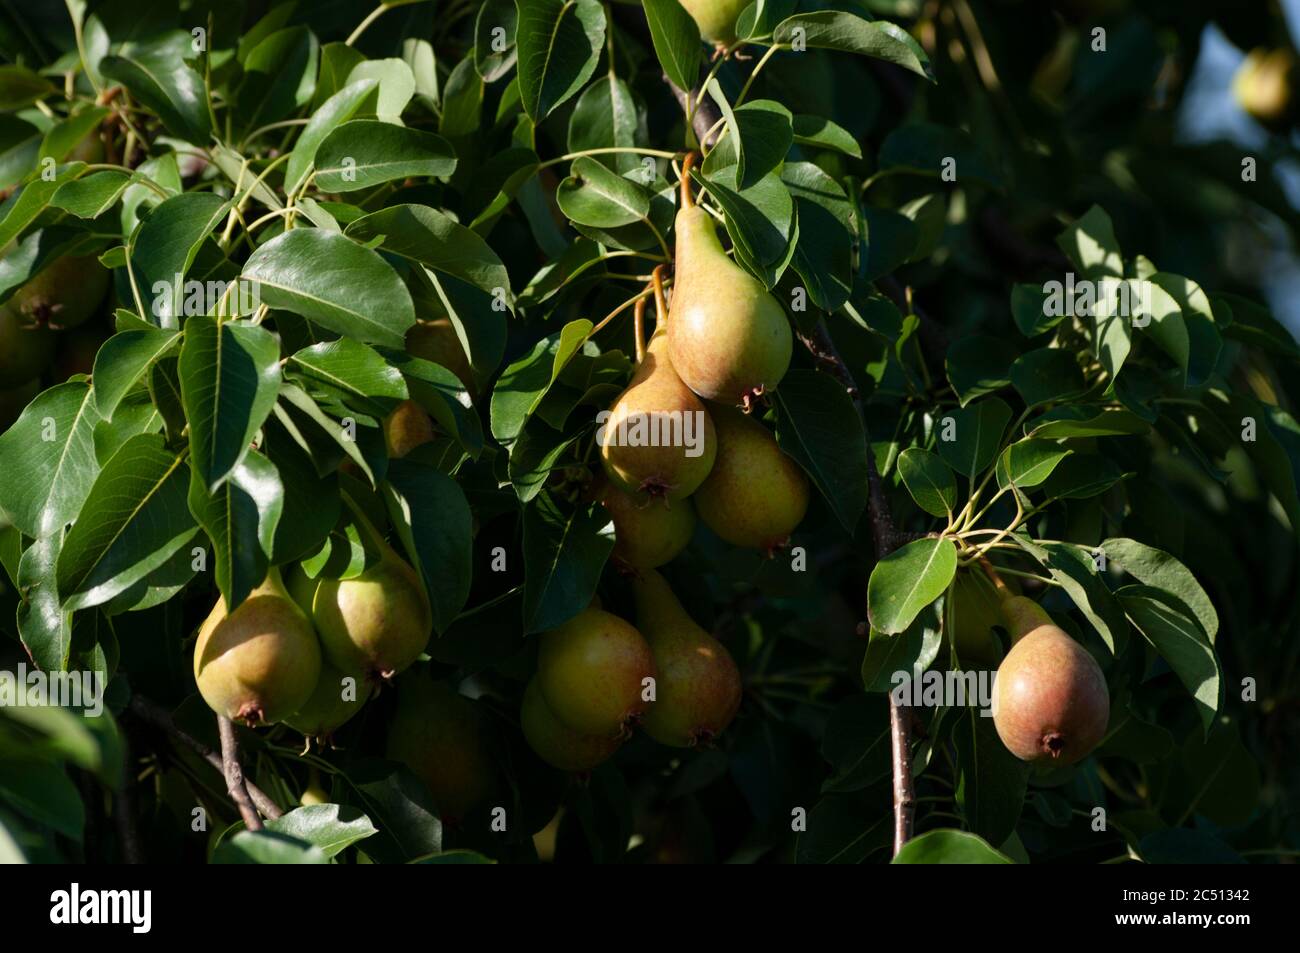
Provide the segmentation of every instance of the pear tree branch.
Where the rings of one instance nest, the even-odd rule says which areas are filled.
[[[262,822],[252,802],[244,780],[242,768],[239,762],[237,741],[233,724],[229,718],[223,715],[217,716],[221,742],[223,770],[227,785],[227,790],[238,809],[247,829],[251,831],[263,830]]]

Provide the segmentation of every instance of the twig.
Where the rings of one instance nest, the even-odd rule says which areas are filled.
[[[142,720],[156,727],[188,748],[220,772],[225,773],[222,757],[210,747],[176,726],[169,713],[160,706],[139,694],[134,694],[130,703],[130,710]],[[257,809],[268,819],[280,818],[283,813],[275,801],[253,783],[246,781],[245,786]]]
[[[115,793],[114,814],[115,824],[122,847],[123,858],[127,864],[141,864],[145,862],[136,815],[136,782],[132,740],[129,732],[123,732],[124,761],[125,767],[121,789]]]
[[[238,747],[233,724],[229,718],[223,715],[217,715],[221,743],[223,770],[227,785],[227,790],[238,809],[247,829],[251,831],[260,831],[263,826],[246,787],[238,756]]]
[[[668,86],[685,114],[691,116],[691,124],[700,147],[708,151],[716,144],[722,117],[720,109],[710,96],[702,95],[700,87],[693,88],[689,93],[676,85],[664,74],[662,78]],[[692,115],[690,111],[691,105],[698,101],[699,105]]]

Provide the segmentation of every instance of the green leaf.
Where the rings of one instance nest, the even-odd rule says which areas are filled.
[[[768,172],[778,171],[793,141],[792,115],[786,107],[772,100],[753,100],[735,108],[727,125],[726,132],[704,161],[703,171],[706,176],[716,175],[726,166],[740,164],[738,180],[742,189],[756,185]]]
[[[454,149],[442,136],[380,121],[363,119],[347,121],[333,129],[320,144],[315,157],[316,171],[315,184],[324,192],[348,192],[366,189],[385,182],[413,177],[438,177],[451,175],[457,164]]]
[[[201,245],[228,213],[230,203],[219,195],[205,192],[190,192],[168,198],[156,207],[132,237],[128,249],[137,284],[143,297],[152,298],[151,315],[164,327],[179,327],[185,295],[183,278],[193,263]]]
[[[1057,243],[1078,269],[1082,277],[1096,281],[1107,277],[1120,279],[1123,275],[1123,260],[1110,218],[1104,210],[1094,205],[1089,211],[1066,229],[1058,239]]]
[[[1075,453],[1063,460],[1041,485],[1048,499],[1085,499],[1099,495],[1127,476],[1114,461],[1102,455]]]
[[[100,470],[94,451],[93,433],[100,416],[89,384],[73,381],[46,390],[26,407],[18,421],[0,436],[0,506],[10,521],[29,537],[40,538],[56,532],[75,519]]]
[[[606,27],[604,8],[597,0],[515,0],[518,11],[516,42],[518,50],[518,75],[522,102],[525,110],[534,123],[539,123],[559,105],[574,95],[583,87],[594,71],[603,46]]]
[[[1151,645],[1169,665],[1192,695],[1207,736],[1222,705],[1224,687],[1222,670],[1214,649],[1202,627],[1190,613],[1162,590],[1147,586],[1125,586],[1118,593],[1118,597],[1130,619]]]
[[[327,99],[313,114],[295,144],[285,171],[285,192],[291,195],[297,192],[315,164],[316,156],[321,144],[336,128],[350,119],[377,88],[378,80],[371,78],[364,78],[345,86]]]
[[[30,225],[45,208],[61,186],[76,179],[86,167],[83,162],[73,162],[56,168],[54,178],[48,179],[34,173],[17,193],[4,202],[0,208],[5,214],[0,223],[0,248],[5,247]]]
[[[85,825],[85,811],[78,788],[62,765],[47,761],[6,755],[0,755],[0,801],[7,806],[11,805],[53,833],[66,837],[77,843],[81,842]]]
[[[605,79],[592,83],[578,99],[569,121],[567,145],[568,152],[577,153],[592,149],[617,147],[627,148],[636,146],[639,119],[636,104],[628,85],[611,72]],[[642,167],[641,157],[630,153],[595,155],[594,160],[621,173]]]
[[[1022,489],[1034,487],[1048,479],[1059,463],[1072,453],[1070,449],[1049,441],[1030,438],[1011,445],[1001,455],[997,469],[997,478],[1000,489],[1012,485]]]
[[[266,822],[266,830],[289,836],[315,846],[327,857],[334,857],[347,848],[377,833],[377,830],[368,817],[352,807],[327,803],[298,807],[279,817]]]
[[[513,0],[487,0],[479,9],[476,19],[473,61],[476,72],[485,83],[492,83],[508,74],[517,61],[516,37],[517,23],[517,12]]]
[[[1043,285],[1025,284],[1015,284],[1012,289],[1010,305],[1013,318],[1018,328],[1025,337],[1034,337],[1043,333],[1062,321],[1066,316],[1064,308],[1057,309],[1051,305],[1053,299]]]
[[[730,165],[711,178],[701,178],[725,213],[727,233],[747,261],[770,272],[758,275],[770,289],[780,276],[774,266],[788,259],[795,226],[793,199],[778,175],[770,172],[750,188],[738,189],[736,177],[739,166]]]
[[[864,55],[892,63],[932,81],[928,59],[918,43],[899,26],[883,21],[868,21],[849,13],[834,11],[820,11],[793,15],[781,22],[772,33],[773,42],[787,47],[797,41],[811,48],[823,48]]]
[[[1016,758],[1002,743],[987,710],[970,706],[962,713],[952,732],[957,753],[958,779],[956,797],[970,831],[989,842],[1001,844],[1014,832],[1025,801],[1030,765]]]
[[[948,829],[939,829],[926,832],[908,841],[892,860],[893,864],[1012,864],[1011,859],[993,848],[982,838],[972,833]]]
[[[271,562],[274,539],[285,505],[285,490],[275,465],[257,451],[251,451],[231,471],[229,478],[210,492],[196,472],[188,485],[188,506],[193,515],[202,525],[214,549],[215,580],[229,611],[234,611],[265,578]]]
[[[46,132],[41,144],[38,159],[51,158],[60,163],[97,128],[102,120],[110,111],[103,107],[87,107],[81,109],[67,119],[57,123]]]
[[[348,75],[347,83],[351,84],[366,79],[374,79],[379,84],[372,112],[384,123],[401,126],[400,116],[415,94],[416,82],[412,68],[402,59],[391,57],[383,59],[362,60],[356,64]]]
[[[880,169],[938,178],[954,175],[960,182],[977,182],[1000,189],[1005,184],[1005,177],[995,162],[985,155],[971,135],[963,129],[931,122],[907,122],[890,132],[881,146],[878,161]]]
[[[1219,625],[1218,615],[1209,596],[1190,571],[1171,554],[1128,538],[1119,537],[1105,539],[1100,548],[1108,559],[1144,585],[1161,590],[1169,597],[1177,600],[1200,624],[1210,643],[1214,644]]]
[[[869,801],[858,795],[833,794],[823,798],[814,806],[807,819],[807,829],[796,834],[795,860],[800,864],[850,864],[861,863],[874,852],[888,848],[892,832],[888,813],[873,809]]]
[[[227,322],[220,323],[208,317],[192,317],[186,322],[179,366],[183,403],[190,430],[189,442],[195,477],[212,493],[249,453],[251,441],[274,405],[281,378],[278,341],[264,328]]]
[[[114,335],[101,347],[96,357],[93,372],[94,394],[99,414],[104,420],[111,420],[117,407],[129,392],[148,381],[149,372],[159,361],[171,353],[182,340],[179,331],[152,329],[145,330],[127,330]]]
[[[1128,627],[1122,609],[1113,594],[1098,573],[1092,557],[1083,547],[1065,543],[1031,541],[1018,534],[1012,534],[1011,538],[1043,565],[1093,626],[1114,655],[1124,647]]]
[[[432,607],[435,633],[442,634],[461,612],[469,596],[472,579],[472,514],[463,490],[453,479],[414,459],[409,458],[390,461],[385,490],[385,500],[391,518],[406,551],[423,577]]]
[[[54,192],[50,200],[51,207],[60,208],[82,219],[93,219],[102,215],[115,205],[131,183],[139,178],[117,170],[106,170],[89,174],[77,180],[67,181]]]
[[[1048,347],[1026,352],[1017,357],[1010,367],[1010,377],[1012,385],[1019,393],[1027,405],[1033,406],[1071,399],[1082,395],[1087,389],[1081,370],[1073,353],[1064,349]]]
[[[656,56],[665,74],[680,89],[690,91],[698,83],[701,43],[700,31],[693,18],[677,0],[643,0],[643,7]]]
[[[792,126],[793,140],[798,144],[837,151],[854,158],[862,158],[861,148],[855,137],[845,129],[828,119],[817,115],[797,114],[792,116]]]
[[[237,109],[235,115],[244,128],[251,130],[286,118],[311,102],[316,86],[320,45],[308,26],[298,25],[272,33],[254,46],[243,61],[244,76],[236,97]]]
[[[950,345],[946,356],[945,367],[948,378],[963,407],[976,398],[1003,388],[1010,383],[1010,369],[1018,350],[1006,339],[974,334],[960,337]]]
[[[201,147],[207,145],[211,130],[207,89],[202,76],[184,61],[192,52],[192,36],[186,31],[174,31],[143,43],[131,43],[115,55],[104,56],[99,63],[99,70],[107,77],[125,86],[139,102],[157,115],[170,134]]]
[[[999,449],[1003,435],[1012,415],[1010,407],[998,397],[988,397],[951,412],[939,419],[937,450],[940,456],[954,471],[972,480],[992,463]]]
[[[855,693],[844,698],[830,715],[822,740],[821,754],[832,767],[833,776],[824,782],[821,789],[823,794],[859,791],[889,776],[891,771],[891,744],[887,712],[881,698]]]
[[[588,606],[595,591],[602,570],[614,546],[614,537],[607,513],[600,505],[579,505],[566,512],[549,492],[543,492],[525,505],[523,515],[523,555],[525,570],[523,613],[524,635],[550,630],[570,619]]]
[[[21,596],[16,617],[19,635],[24,647],[37,666],[46,673],[68,670],[72,651],[72,613],[61,606],[56,581],[56,568],[63,536],[60,531],[34,541],[23,553],[19,562],[15,582]]]
[[[1179,362],[1184,371],[1186,386],[1198,387],[1206,383],[1216,368],[1222,347],[1222,339],[1209,298],[1196,282],[1182,276],[1168,273],[1157,273],[1148,280],[1169,297],[1178,309],[1177,321],[1184,330],[1182,335],[1186,340],[1186,357]]]
[[[1150,425],[1130,411],[1124,409],[1092,406],[1071,405],[1056,408],[1033,419],[1025,427],[1026,435],[1043,439],[1111,436],[1142,435],[1150,430]]]
[[[259,247],[245,263],[242,278],[259,283],[263,304],[297,313],[333,332],[365,342],[399,347],[404,345],[406,331],[415,323],[415,314],[409,291],[391,266],[377,253],[339,234],[308,228],[296,228]]]
[[[941,596],[952,580],[957,567],[957,551],[950,539],[926,538],[909,543],[880,560],[873,569],[869,579],[867,598],[869,619],[873,628],[888,636],[903,632],[923,609]]]
[[[184,456],[167,449],[161,436],[143,433],[129,439],[105,465],[87,497],[82,512],[65,539],[57,562],[57,585],[65,610],[76,610],[104,604],[167,562],[194,534],[196,528],[186,506],[185,495],[190,475]]]
[[[560,183],[555,196],[557,204],[565,215],[576,223],[602,228],[615,228],[641,221],[649,216],[650,200],[645,190],[636,183],[617,174],[592,158],[580,157],[573,162],[571,175]]]
[[[867,443],[860,416],[843,386],[826,374],[811,370],[795,369],[787,373],[773,397],[778,409],[776,437],[779,445],[810,475],[830,507],[851,536],[867,503]]]
[[[873,628],[870,632],[868,646],[864,655],[860,673],[865,691],[872,693],[888,693],[899,687],[899,673],[906,673],[912,678],[918,678],[937,660],[943,641],[942,601],[936,601],[925,608],[902,634],[887,635]]]
[[[781,172],[782,180],[795,200],[799,225],[799,237],[791,264],[806,284],[809,296],[817,307],[832,312],[843,306],[851,296],[853,288],[853,249],[856,229],[852,208],[840,186],[815,164],[803,162],[785,162]]]
[[[0,110],[8,112],[20,109],[57,92],[56,88],[48,81],[25,66],[10,64],[0,65]]]
[[[298,838],[272,830],[253,831],[241,830],[231,836],[223,839],[214,850],[210,862],[214,864],[327,864],[329,860],[325,852],[318,847]]]
[[[949,517],[954,510],[957,498],[957,489],[952,470],[934,453],[919,447],[911,447],[901,453],[897,462],[899,474],[916,504],[924,511],[936,517]]]
[[[408,388],[401,372],[370,347],[348,338],[317,344],[299,351],[290,358],[290,365],[305,378],[347,398],[351,398],[350,405],[362,408],[376,416],[384,416],[409,396]]]
[[[410,861],[411,864],[428,865],[490,865],[498,862],[474,851],[461,849],[441,852]]]
[[[585,318],[570,322],[560,331],[537,342],[531,352],[508,366],[498,379],[491,398],[490,410],[492,435],[500,442],[508,444],[518,437],[528,419],[536,410],[549,389],[575,354],[588,348],[588,337],[594,325]]]

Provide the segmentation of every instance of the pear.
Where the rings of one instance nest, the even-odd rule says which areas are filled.
[[[792,331],[784,310],[760,282],[734,262],[723,251],[710,215],[691,200],[689,170],[694,153],[687,158],[681,181],[682,202],[675,223],[674,283],[668,323],[669,355],[678,375],[692,391],[704,398],[728,404],[749,406],[756,396],[775,389],[790,364],[792,349]]]
[[[445,682],[434,682],[422,668],[408,673],[397,682],[397,709],[388,734],[386,757],[404,763],[426,786],[432,795],[440,817],[446,823],[456,823],[493,792],[496,772],[489,744],[488,726],[478,705]]]
[[[323,784],[319,771],[314,766],[311,770],[309,782],[300,795],[300,805],[305,806],[311,806],[319,804],[330,803],[330,794]]]
[[[1297,74],[1297,59],[1288,49],[1255,49],[1248,55],[1234,76],[1232,86],[1235,97],[1241,108],[1260,123],[1275,130],[1286,125],[1295,117]]]
[[[343,672],[362,672],[369,680],[387,679],[409,667],[424,650],[432,629],[432,609],[418,573],[394,551],[359,511],[353,510],[367,550],[379,554],[379,561],[355,577],[344,579],[321,579],[312,598],[312,614],[327,661]]]
[[[0,432],[4,431],[16,421],[27,406],[41,391],[40,382],[37,378],[18,386],[6,389],[0,389]]]
[[[720,45],[730,45],[736,41],[735,25],[738,16],[752,0],[679,0],[682,6],[696,22],[703,40]]]
[[[408,354],[435,363],[453,372],[465,386],[472,400],[476,398],[477,390],[473,373],[466,353],[453,324],[447,316],[430,319],[421,319],[407,331],[406,346]]]
[[[249,725],[275,724],[299,710],[312,695],[321,674],[321,649],[310,622],[286,591],[278,570],[272,568],[263,583],[229,614],[221,597],[200,629],[194,655],[194,673],[202,697],[213,711]]]
[[[431,417],[418,402],[410,399],[400,402],[383,422],[387,452],[392,459],[404,457],[417,447],[433,440],[437,434]]]
[[[94,256],[79,257],[63,257],[56,259],[25,284],[11,299],[10,306],[27,322],[44,325],[56,330],[66,330],[83,324],[94,312],[103,299],[109,283],[109,273]]]
[[[608,484],[599,497],[614,523],[616,540],[613,556],[624,565],[635,570],[653,569],[671,561],[688,545],[696,524],[695,509],[688,498],[671,503],[665,500],[644,500],[633,497]]]
[[[645,348],[631,382],[615,402],[602,428],[601,459],[605,472],[615,485],[642,500],[661,498],[676,502],[695,492],[714,466],[717,446],[712,420],[704,405],[677,374],[669,355],[669,343],[662,312],[654,334]],[[637,305],[638,327],[644,307],[644,298]]]
[[[11,302],[0,306],[0,389],[17,387],[39,377],[50,365],[54,359],[56,347],[56,337],[49,328],[26,319],[13,308]]]
[[[327,661],[323,661],[317,685],[307,702],[292,715],[285,718],[283,722],[309,738],[328,739],[361,709],[373,693],[374,686],[359,673],[346,675]]]
[[[784,545],[805,514],[809,501],[809,484],[801,468],[780,449],[771,433],[760,423],[737,409],[713,404],[710,408],[715,420],[719,447],[717,463],[694,497],[698,515],[720,538],[734,545],[758,548],[769,553]]]
[[[643,699],[644,680],[655,676],[656,671],[650,647],[637,629],[611,613],[595,608],[588,608],[569,621],[542,635],[539,648],[537,675],[539,689],[548,707],[565,726],[581,734],[608,737],[625,736],[629,726],[639,720],[648,705]]]
[[[735,662],[722,644],[691,619],[661,575],[653,570],[646,570],[634,584],[638,627],[651,647],[657,672],[655,702],[642,721],[642,726],[650,737],[663,744],[678,747],[690,747],[711,741],[729,725],[740,705],[742,693],[741,677]]]
[[[536,754],[550,765],[564,771],[577,772],[588,772],[614,754],[623,742],[619,735],[585,735],[568,728],[550,711],[538,685],[538,680],[535,676],[528,684],[523,698],[520,717],[521,725],[526,741]]]
[[[1109,695],[1105,677],[1093,656],[1053,622],[1045,610],[1026,596],[1009,596],[1002,602],[1002,617],[1014,643],[998,669],[994,689],[994,724],[1006,748],[1023,761],[1063,764],[1072,764],[1089,754],[1105,736],[1109,714]]]

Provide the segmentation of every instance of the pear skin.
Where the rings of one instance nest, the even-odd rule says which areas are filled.
[[[94,312],[103,299],[109,283],[109,273],[95,256],[58,258],[32,278],[14,295],[9,304],[27,322],[44,325],[56,330],[66,330],[83,324]]]
[[[446,823],[457,823],[493,792],[496,773],[488,739],[488,726],[478,705],[449,684],[430,680],[422,669],[415,669],[399,679],[397,685],[397,710],[389,730],[386,756],[407,765],[431,792],[440,817]]]
[[[726,404],[748,406],[756,396],[775,389],[788,368],[792,352],[792,330],[784,310],[761,283],[725,255],[708,212],[693,204],[677,212],[674,284],[668,319],[669,356],[681,380],[700,397]]]
[[[431,417],[417,401],[409,399],[399,403],[383,422],[386,447],[389,457],[394,459],[404,457],[417,447],[433,440],[437,434]]]
[[[56,350],[56,336],[47,326],[35,323],[23,317],[12,307],[10,302],[0,306],[0,389],[19,387],[37,378],[53,363]]]
[[[641,723],[648,735],[660,743],[676,747],[690,747],[711,742],[729,725],[739,708],[742,696],[742,684],[739,671],[727,648],[690,618],[662,576],[648,569],[634,584],[638,627],[650,645],[658,672],[655,701]]]
[[[470,363],[451,320],[446,316],[430,319],[421,319],[407,331],[406,346],[408,354],[435,363],[453,372],[466,387],[472,400],[476,399],[477,389]]]
[[[622,490],[642,500],[663,499],[676,502],[692,494],[707,477],[714,464],[717,446],[713,422],[703,402],[682,382],[668,356],[668,339],[662,330],[656,330],[627,389],[616,400],[605,423],[601,452],[601,461],[608,478]]]
[[[622,737],[615,735],[585,735],[568,728],[549,709],[534,677],[528,684],[523,698],[520,717],[522,730],[527,742],[536,754],[550,765],[563,771],[584,773],[588,772],[613,755],[622,744]]]
[[[284,723],[309,738],[327,740],[344,724],[357,714],[373,694],[374,686],[359,673],[348,676],[326,661],[322,661],[320,677],[314,690],[307,702],[292,715],[285,718]],[[349,677],[354,680],[350,683],[343,681]]]
[[[194,653],[194,673],[202,697],[215,712],[249,725],[272,724],[283,720],[305,705],[315,689],[321,672],[320,646],[310,622],[286,592],[277,570],[272,569],[263,583],[229,615],[221,598],[201,627]]]
[[[369,527],[366,533],[372,546],[380,551],[380,561],[355,577],[347,579],[322,579],[316,589],[312,604],[314,619],[326,659],[343,672],[363,672],[369,680],[387,679],[409,667],[424,650],[432,630],[432,611],[418,573]]]
[[[699,29],[702,39],[710,43],[728,45],[736,41],[735,23],[739,15],[751,0],[680,0],[681,4],[695,21]]]
[[[537,673],[538,687],[550,711],[567,727],[580,734],[607,737],[623,737],[649,705],[643,698],[643,681],[656,675],[652,651],[639,631],[619,617],[598,608],[588,608],[564,624],[542,635],[539,648]]]
[[[760,423],[737,409],[713,404],[710,408],[715,420],[719,447],[717,460],[711,473],[694,497],[697,514],[720,538],[734,545],[761,549],[769,553],[786,544],[790,534],[804,518],[809,501],[809,487],[807,478],[798,464],[780,449],[771,433]]]
[[[1288,124],[1296,112],[1296,87],[1300,77],[1296,57],[1287,49],[1257,49],[1250,52],[1233,77],[1232,88],[1238,104],[1246,113],[1266,127],[1278,129]]]
[[[616,540],[613,556],[624,565],[635,570],[653,569],[665,564],[677,556],[689,543],[696,525],[695,511],[690,499],[676,501],[636,499],[612,485],[606,485],[599,498],[614,523]]]

